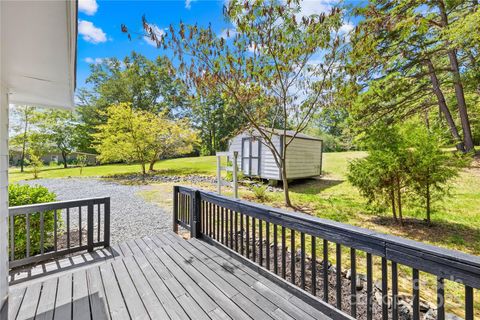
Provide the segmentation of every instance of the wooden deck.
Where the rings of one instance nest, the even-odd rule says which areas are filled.
[[[196,239],[184,240],[172,232],[159,235],[131,241],[112,247],[111,251],[101,250],[94,253],[62,259],[28,270],[20,270],[11,275],[9,319],[196,319],[331,319],[284,287],[260,274],[218,248],[201,240]]]

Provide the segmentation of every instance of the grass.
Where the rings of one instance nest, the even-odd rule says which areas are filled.
[[[114,175],[139,173],[141,169],[140,164],[112,164],[110,165],[105,165],[84,167],[82,175],[80,175],[80,168],[76,167],[64,169],[63,167],[59,166],[43,167],[38,178],[56,178],[79,177],[106,177]],[[209,157],[196,157],[162,160],[157,162],[154,169],[160,174],[173,175],[198,174],[205,175],[211,175],[215,174],[215,156]],[[9,178],[10,182],[17,182],[23,180],[29,180],[34,178],[30,168],[28,168],[23,173],[17,168],[9,169]]]

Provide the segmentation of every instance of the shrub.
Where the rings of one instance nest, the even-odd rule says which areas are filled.
[[[27,185],[11,184],[9,187],[9,206],[16,206],[49,202],[56,200],[56,195],[44,187],[39,185],[31,186]],[[27,242],[26,233],[26,215],[18,215],[14,221],[14,227],[15,259],[25,258],[26,254],[26,246]],[[35,213],[29,215],[30,229],[30,255],[34,255],[40,253],[40,213]],[[44,246],[45,250],[52,247],[54,243],[54,215],[53,211],[44,212]],[[61,227],[61,215],[58,215],[58,220],[57,225]]]
[[[260,185],[253,185],[251,186],[251,190],[253,193],[256,199],[263,201],[267,199],[267,192],[268,186],[263,184],[258,184]]]

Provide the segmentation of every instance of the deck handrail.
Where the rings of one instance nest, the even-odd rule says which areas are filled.
[[[91,252],[97,247],[110,247],[110,197],[99,197],[97,198],[89,198],[9,207],[9,267],[14,268],[51,259],[84,250]],[[16,246],[16,241],[23,242],[17,235],[23,236],[25,235],[24,245],[25,249],[20,252]],[[33,235],[39,233],[36,237],[39,242],[38,248],[32,248]],[[16,228],[16,219],[22,219],[19,224],[26,227],[19,232]],[[45,222],[54,224],[46,231]]]
[[[317,291],[316,284],[316,243],[323,240],[323,268],[323,278],[328,280],[328,253],[329,243],[335,243],[337,281],[341,282],[339,275],[342,271],[342,246],[350,248],[351,272],[351,279],[356,279],[356,262],[359,258],[357,251],[366,253],[367,289],[367,319],[372,319],[372,256],[381,257],[382,293],[392,289],[393,309],[392,314],[398,313],[398,282],[400,265],[412,268],[412,295],[413,319],[420,319],[420,291],[419,270],[437,277],[437,307],[438,319],[443,319],[445,312],[445,300],[444,281],[454,281],[462,284],[465,288],[465,319],[474,320],[474,289],[480,289],[480,257],[366,229],[304,214],[270,207],[264,205],[243,200],[233,199],[210,192],[188,187],[174,186],[174,193],[174,230],[176,230],[175,221],[180,222],[179,216],[183,219],[180,224],[190,230],[193,237],[204,237],[220,243],[286,280],[286,273],[290,271],[290,281],[305,290],[305,264],[306,259],[305,236],[309,235],[312,249],[310,255],[312,284],[310,290],[313,295],[323,290],[323,300],[328,302],[328,283]],[[286,248],[286,229],[290,231],[290,248],[296,248],[296,233],[300,233],[300,261],[290,265],[291,270],[286,270],[286,250],[282,249],[278,258],[278,248]],[[388,293],[382,303],[382,319],[389,319]],[[355,281],[351,281],[351,305],[356,306],[356,296]],[[341,293],[337,289],[336,307],[341,309]],[[295,250],[290,250],[291,260],[297,259]],[[296,279],[295,272],[297,266],[301,272],[300,279]],[[356,318],[356,307],[350,309],[351,316]],[[272,250],[274,257],[272,268],[270,260]],[[390,263],[391,273],[388,269]]]

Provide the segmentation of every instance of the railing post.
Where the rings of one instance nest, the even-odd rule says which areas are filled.
[[[93,202],[88,203],[87,222],[87,240],[88,252],[93,252],[94,248],[93,242],[94,243],[93,237],[94,239],[94,206]]]
[[[174,186],[173,189],[173,230],[176,234],[178,231],[178,226],[177,222],[178,218],[178,196],[179,188],[178,186]]]
[[[195,190],[191,196],[191,209],[190,219],[191,237],[194,238],[200,238],[201,234],[201,198],[200,191]]]
[[[110,199],[108,196],[106,199],[105,197],[104,210],[104,247],[109,247],[110,245]]]

